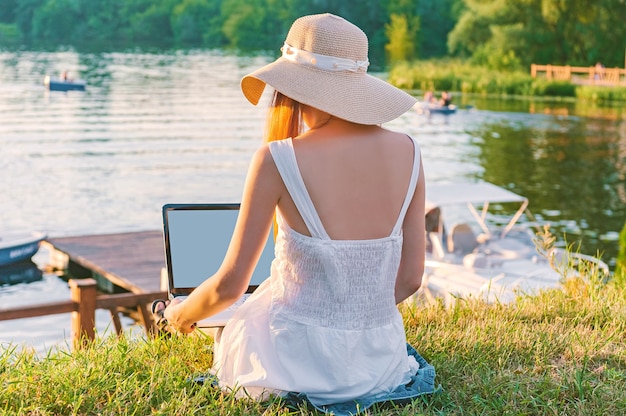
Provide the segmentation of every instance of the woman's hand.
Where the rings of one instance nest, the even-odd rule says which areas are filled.
[[[179,319],[180,315],[180,310],[183,306],[181,305],[182,301],[178,299],[174,299],[170,301],[156,301],[153,305],[152,312],[155,317],[159,329],[170,332],[176,331],[185,334],[192,333],[196,326],[195,323],[189,324],[183,322]]]
[[[186,322],[181,319],[181,311],[184,307],[181,300],[177,299],[172,299],[167,305],[164,312],[164,316],[168,323],[170,329],[181,333],[186,334],[190,333],[194,331],[196,327],[196,323],[190,323]]]

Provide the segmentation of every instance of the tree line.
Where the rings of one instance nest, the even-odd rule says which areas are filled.
[[[579,65],[589,66],[601,61],[605,66],[623,66],[626,43],[626,26],[623,21],[626,11],[626,2],[622,0],[495,0],[258,0],[0,0],[0,47],[62,47],[109,49],[136,47],[188,47],[234,49],[246,52],[257,51],[277,51],[294,19],[305,14],[328,12],[343,16],[363,29],[370,39],[370,59],[375,68],[382,68],[395,62],[438,57],[459,57],[496,69],[526,69],[530,63]]]

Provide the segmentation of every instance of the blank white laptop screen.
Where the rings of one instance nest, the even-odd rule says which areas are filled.
[[[163,206],[164,239],[168,280],[168,290],[171,298],[188,295],[195,288],[219,269],[227,251],[239,212],[239,204],[168,204]],[[269,233],[267,242],[252,276],[247,293],[229,309],[202,322],[198,322],[198,326],[223,326],[234,311],[258,285],[270,276],[271,263],[274,258],[274,241],[272,233]]]

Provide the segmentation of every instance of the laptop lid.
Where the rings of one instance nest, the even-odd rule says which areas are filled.
[[[164,230],[164,239],[169,292],[171,296],[188,295],[195,288],[219,269],[224,258],[233,233],[239,212],[239,203],[227,203],[209,204],[195,203],[193,204],[165,204],[162,209]],[[270,231],[266,244],[251,278],[247,292],[252,292],[266,279],[270,276],[271,263],[274,258],[274,240],[273,235]]]

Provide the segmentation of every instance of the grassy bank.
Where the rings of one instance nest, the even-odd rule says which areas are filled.
[[[491,94],[545,97],[573,97],[598,102],[606,102],[626,104],[626,87],[586,86],[578,86],[564,81],[552,81],[542,78],[532,78],[529,72],[521,71],[502,72],[489,69],[454,60],[438,60],[436,61],[419,61],[411,64],[407,63],[397,64],[389,73],[389,82],[403,89],[411,90],[456,91],[464,93]]]
[[[459,302],[451,309],[436,305],[403,308],[408,340],[437,368],[437,382],[443,386],[443,392],[400,408],[386,407],[375,409],[371,414],[383,415],[444,414],[490,415],[519,414],[615,415],[626,414],[626,283],[622,279],[605,284],[570,280],[563,291],[553,290],[534,297],[521,297],[512,305],[489,305],[479,302]],[[190,375],[201,373],[211,366],[211,339],[181,336],[156,340],[107,338],[84,350],[73,353],[54,352],[45,357],[37,357],[31,353],[5,350],[0,353],[0,414],[64,415],[77,414],[130,415],[166,414],[257,415],[309,414],[308,412],[288,408],[278,400],[271,402],[236,401],[207,386],[197,386],[186,381]]]

